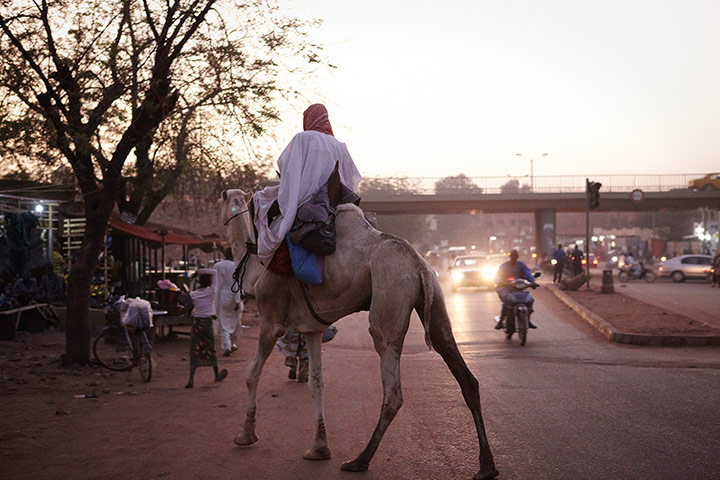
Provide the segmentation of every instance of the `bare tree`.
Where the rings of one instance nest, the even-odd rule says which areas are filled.
[[[277,54],[285,47],[307,53],[306,62],[318,62],[312,45],[292,40],[302,37],[303,23],[279,17],[277,8],[262,0],[235,1],[219,0],[0,0],[0,99],[2,110],[0,135],[9,139],[3,153],[11,151],[22,160],[50,164],[67,161],[72,169],[85,204],[86,230],[68,284],[68,298],[66,363],[88,363],[90,354],[89,293],[92,272],[102,247],[104,234],[112,210],[119,197],[123,208],[146,219],[196,154],[200,159],[210,148],[220,152],[222,141],[207,144],[202,132],[217,132],[209,124],[230,130],[226,121],[212,116],[213,111],[232,115],[242,127],[259,135],[264,121],[278,117],[271,100],[282,94],[273,82]],[[222,19],[233,19],[232,28]]]

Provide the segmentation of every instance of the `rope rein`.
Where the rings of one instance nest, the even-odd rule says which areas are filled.
[[[234,294],[240,292],[241,298],[244,301],[250,294],[245,292],[242,285],[249,261],[250,255],[257,252],[257,248],[256,244],[247,241],[246,246],[246,251],[243,257],[237,266],[233,274],[233,283],[231,286],[231,290]]]
[[[249,211],[249,206],[248,208],[242,211],[237,213],[230,217],[224,222],[224,226],[228,226],[227,225],[231,220],[240,215]]]
[[[231,286],[231,290],[234,294],[240,292],[241,300],[244,301],[250,294],[245,292],[242,286],[247,267],[251,253],[256,254],[257,252],[257,244],[248,241],[246,244],[246,251],[243,257],[237,266],[233,274],[233,283]],[[229,217],[224,223],[225,227],[233,219],[240,215],[250,211],[250,206],[247,208]]]

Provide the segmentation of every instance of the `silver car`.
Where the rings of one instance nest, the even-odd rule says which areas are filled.
[[[712,270],[712,257],[708,255],[694,254],[682,255],[667,260],[658,266],[658,272],[661,277],[669,277],[676,282],[683,282],[687,278],[709,278]]]

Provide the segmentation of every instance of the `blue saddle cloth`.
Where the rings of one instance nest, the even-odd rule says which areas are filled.
[[[292,268],[296,276],[301,282],[314,285],[321,284],[323,280],[323,256],[315,254],[298,245],[293,244],[290,238],[290,233],[285,237],[289,249]]]

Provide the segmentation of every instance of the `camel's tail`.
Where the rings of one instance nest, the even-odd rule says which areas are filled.
[[[422,322],[425,332],[425,342],[429,349],[432,349],[432,344],[430,336],[430,331],[431,311],[434,295],[434,286],[436,282],[435,274],[432,269],[425,267],[427,268],[420,268],[419,272],[422,284],[423,297],[423,309]]]

